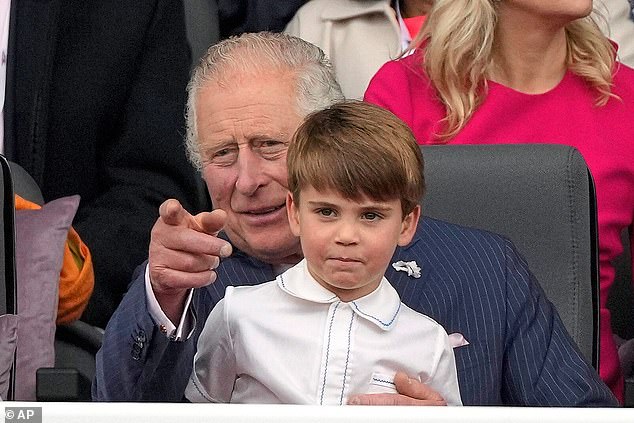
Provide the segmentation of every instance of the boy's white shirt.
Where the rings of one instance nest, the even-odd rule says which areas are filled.
[[[147,308],[151,317],[158,326],[163,334],[173,341],[182,341],[188,339],[192,334],[196,323],[195,318],[190,308],[194,290],[190,289],[186,300],[183,313],[180,318],[178,327],[176,327],[166,315],[158,302],[153,291],[149,274],[149,263],[145,271],[145,287]],[[292,265],[282,264],[274,266],[274,274],[279,275],[291,267]]]
[[[394,392],[393,378],[397,370],[418,378],[440,394],[451,405],[461,405],[454,354],[445,330],[432,319],[414,311],[401,303],[397,293],[384,277],[374,292],[346,304],[313,279],[302,261],[270,282],[254,286],[228,287],[224,298],[211,312],[199,340],[192,374],[186,390],[187,399],[194,401],[253,403],[345,404],[350,395],[365,393]]]

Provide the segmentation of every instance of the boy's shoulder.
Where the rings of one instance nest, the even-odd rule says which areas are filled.
[[[435,333],[442,332],[442,334],[446,335],[446,331],[442,325],[429,316],[414,310],[401,302],[398,319],[397,326],[406,330],[419,331],[425,333]]]
[[[272,292],[279,290],[276,279],[259,284],[253,285],[227,286],[225,294],[225,301],[258,301],[263,298],[269,298]]]

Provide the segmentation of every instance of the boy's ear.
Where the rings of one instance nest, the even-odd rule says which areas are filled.
[[[406,215],[402,222],[401,231],[398,241],[398,246],[404,246],[410,243],[416,231],[417,225],[419,221],[421,214],[421,206],[417,205],[408,215]]]
[[[299,205],[294,202],[292,193],[288,191],[286,199],[286,203],[287,215],[291,232],[296,236],[300,236],[299,213],[298,207]]]

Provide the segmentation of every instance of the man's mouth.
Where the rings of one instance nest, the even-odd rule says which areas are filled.
[[[252,210],[244,212],[245,214],[252,215],[263,215],[277,211],[286,206],[283,203],[282,205],[266,208],[264,208],[256,210]]]

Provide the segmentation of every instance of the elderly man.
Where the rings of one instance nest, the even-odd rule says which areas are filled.
[[[270,280],[303,257],[298,240],[291,234],[284,205],[287,187],[285,157],[290,138],[304,116],[342,98],[331,69],[321,50],[310,44],[288,35],[259,33],[226,40],[212,48],[196,69],[189,86],[188,118],[188,145],[193,163],[203,171],[216,211],[192,216],[173,200],[165,201],[153,230],[147,267],[142,269],[107,327],[103,346],[97,357],[97,374],[93,389],[94,400],[180,401],[191,372],[198,336],[211,309],[229,285],[255,284]],[[411,244],[396,251],[393,261],[413,262],[418,271],[404,272],[390,267],[386,275],[407,305],[434,318],[450,333],[461,333],[467,341],[454,348],[463,404],[562,405],[616,405],[615,399],[593,369],[581,357],[556,312],[511,244],[502,237],[424,218]],[[394,380],[399,394],[359,395],[348,398],[354,404],[442,404],[444,399],[423,384],[399,372]]]

